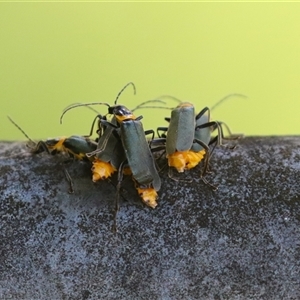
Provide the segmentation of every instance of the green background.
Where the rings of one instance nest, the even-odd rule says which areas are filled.
[[[74,102],[102,101],[112,103],[120,89],[129,81],[133,81],[138,89],[135,97],[130,87],[123,93],[119,102],[131,108],[140,102],[166,93],[194,103],[198,112],[205,106],[210,107],[220,99],[231,93],[241,93],[247,95],[247,99],[233,97],[212,112],[213,119],[225,121],[234,132],[249,135],[284,135],[299,134],[300,88],[300,3],[0,3],[0,139],[26,139],[5,117],[9,115],[34,139],[88,133],[94,113],[82,107],[69,112],[65,117],[63,125],[58,124],[62,109]],[[170,114],[168,110],[144,110],[137,113],[144,115],[144,130],[166,125],[163,117]],[[107,108],[99,106],[97,110],[105,114]]]

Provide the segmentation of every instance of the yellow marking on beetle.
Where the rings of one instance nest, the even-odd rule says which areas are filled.
[[[135,120],[136,118],[133,114],[129,114],[127,115],[115,115],[116,118],[118,122],[119,123],[123,122],[123,121],[128,119]]]
[[[72,151],[72,150],[66,147],[65,147],[64,143],[67,138],[68,137],[61,137],[56,144],[52,145],[48,145],[47,142],[47,140],[45,143],[50,152],[55,150],[58,152],[63,152],[68,153],[72,155],[78,160],[82,160],[86,158],[86,157],[85,153],[76,153]]]
[[[93,177],[92,178],[93,182],[97,182],[96,181],[105,179],[111,176],[116,170],[110,163],[102,161],[96,158],[95,158],[92,169],[91,169],[93,173]]]
[[[67,137],[61,137],[56,144],[52,145],[47,145],[47,141],[44,143],[48,146],[47,147],[50,151],[53,150],[57,150],[59,152],[67,152],[67,150],[65,146],[64,147],[64,143]]]
[[[205,154],[206,153],[204,149],[200,150],[202,151],[196,152],[190,150],[186,151],[178,151],[172,154],[167,155],[168,161],[168,165],[171,167],[175,167],[179,173],[184,172],[184,170],[187,170],[193,168],[199,164],[203,158]]]
[[[131,167],[125,167],[123,170],[123,174],[126,175],[131,175],[132,173],[131,169],[129,168]]]
[[[82,160],[87,158],[85,153],[80,153],[78,154],[73,152],[68,149],[66,149],[67,152],[72,154],[77,160]]]
[[[188,102],[184,102],[180,103],[177,107],[177,108],[186,107],[193,107],[194,105]]]
[[[152,188],[142,188],[138,187],[136,188],[140,197],[141,197],[143,202],[148,206],[154,209],[157,205],[157,204],[156,200],[158,196],[156,190]]]

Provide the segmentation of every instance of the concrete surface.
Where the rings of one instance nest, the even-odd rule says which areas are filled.
[[[62,167],[63,157],[41,154],[31,157],[23,143],[0,143],[0,299],[300,299],[300,137],[250,137],[239,141],[236,149],[217,148],[211,160],[212,173],[206,178],[213,184],[219,184],[218,191],[213,191],[198,178],[200,172],[199,167],[181,176],[181,181],[177,182],[167,177],[167,168],[162,174],[162,185],[158,207],[153,210],[141,204],[129,178],[124,181],[123,185],[121,206],[118,216],[118,232],[115,236],[112,231],[115,190],[115,180],[96,183],[91,182],[90,164],[81,162],[74,162],[67,168],[74,181],[75,194],[69,194]]]

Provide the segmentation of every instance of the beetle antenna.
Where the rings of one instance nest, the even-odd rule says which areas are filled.
[[[133,110],[131,110],[132,112],[136,110],[137,109],[151,108],[166,109],[170,110],[174,109],[170,107],[158,106],[140,106],[142,107],[138,107]]]
[[[133,111],[140,108],[146,104],[149,103],[158,102],[164,104],[165,104],[167,103],[163,101],[158,99],[153,99],[155,100],[148,100],[143,102],[139,104],[134,108],[130,111]]]
[[[76,102],[74,103],[73,103],[64,108],[64,110],[68,109],[68,108],[78,104],[85,104],[80,102]],[[97,114],[98,115],[100,115],[100,113],[95,109],[87,105],[88,106],[84,106],[87,108],[91,110]]]
[[[76,104],[72,105],[66,108],[61,115],[60,120],[60,124],[62,124],[62,121],[63,117],[67,111],[68,111],[74,108],[82,106],[100,105],[105,105],[109,107],[111,106],[107,103],[97,102],[90,102],[92,103],[88,103],[82,104],[84,103]]]
[[[183,102],[183,101],[176,97],[169,95],[162,95],[156,98],[169,98],[179,103]]]
[[[118,94],[114,102],[115,106],[117,103],[117,101],[120,96],[125,89],[130,85],[132,85],[134,90],[134,96],[136,93],[136,88],[133,82],[130,82],[126,84],[121,90]]]
[[[138,105],[133,109],[131,111],[133,112],[138,109],[149,108],[156,108],[169,109],[173,109],[169,107],[159,106],[144,106],[145,104],[150,103],[159,103],[166,104],[166,102],[158,99],[153,99],[155,100],[148,100],[144,102],[143,102]]]
[[[11,117],[7,116],[8,118],[11,122],[12,123],[19,129],[28,140],[35,144],[36,144],[25,132],[22,128],[11,119]]]
[[[232,94],[230,94],[226,96],[221,99],[210,108],[211,111],[221,104],[224,101],[231,97],[235,97],[235,96],[244,98],[248,98],[248,97],[242,94],[234,93]]]

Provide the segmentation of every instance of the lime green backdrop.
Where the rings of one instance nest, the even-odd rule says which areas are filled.
[[[211,106],[221,98],[231,93],[241,93],[247,95],[247,99],[233,97],[212,112],[212,118],[228,123],[233,132],[249,135],[300,134],[300,3],[0,3],[0,139],[26,139],[5,117],[9,115],[34,139],[64,135],[88,133],[94,113],[84,108],[75,109],[66,115],[63,125],[59,125],[59,116],[66,106],[75,102],[103,101],[112,103],[117,93],[127,82],[134,81],[138,93],[134,96],[130,87],[121,95],[120,102],[131,108],[140,102],[164,94],[168,94],[194,103],[198,111],[206,106]],[[162,118],[170,113],[164,110],[144,110],[137,113],[143,115],[145,130],[167,124]],[[98,110],[104,114],[107,108],[99,106]]]

